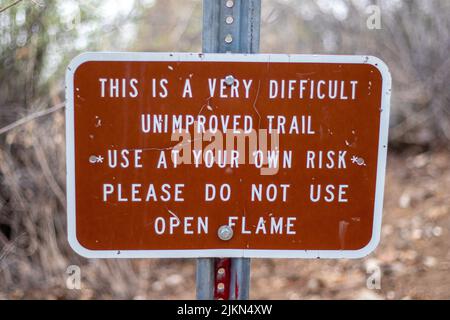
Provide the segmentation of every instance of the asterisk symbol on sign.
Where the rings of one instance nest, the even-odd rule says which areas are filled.
[[[351,160],[352,162],[353,163],[357,163],[359,158],[356,156],[352,156]]]
[[[97,157],[97,163],[103,163],[103,158],[104,160],[103,155],[102,157],[101,155]]]

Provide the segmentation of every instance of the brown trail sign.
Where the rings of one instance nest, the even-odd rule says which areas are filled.
[[[79,254],[89,257],[233,257],[354,258],[367,255],[379,242],[385,168],[391,79],[385,64],[377,58],[366,56],[203,54],[169,53],[86,53],[74,59],[67,70],[67,153],[68,227],[70,244]]]

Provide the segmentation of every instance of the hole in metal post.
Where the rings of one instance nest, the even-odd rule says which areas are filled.
[[[225,273],[225,269],[224,268],[220,268],[217,270],[217,274],[220,276],[223,276]]]
[[[225,40],[225,42],[229,44],[230,43],[233,41],[233,38],[231,34],[227,34],[229,35],[226,35]]]

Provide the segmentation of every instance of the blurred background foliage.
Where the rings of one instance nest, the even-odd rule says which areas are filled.
[[[193,261],[174,262],[162,260],[140,261],[88,261],[77,256],[69,249],[66,241],[64,107],[64,73],[69,60],[82,51],[201,51],[202,2],[198,0],[131,0],[127,1],[59,0],[0,0],[0,116],[0,293],[15,294],[18,288],[27,292],[53,287],[65,297],[65,270],[70,263],[83,266],[88,287],[95,288],[87,296],[137,297],[148,291],[149,282],[158,283],[157,276],[148,272],[152,268],[159,268],[163,274],[173,269],[192,268]],[[389,66],[393,79],[393,94],[390,138],[391,150],[435,150],[448,147],[450,139],[450,91],[447,81],[450,77],[450,2],[445,0],[387,0],[383,1],[355,0],[262,0],[261,53],[369,54],[381,57]],[[381,29],[370,30],[366,23],[370,14],[367,10],[370,5],[378,5],[381,10]],[[193,287],[193,278],[184,284]]]

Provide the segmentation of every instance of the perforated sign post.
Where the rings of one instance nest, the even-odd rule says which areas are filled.
[[[386,155],[391,79],[387,68],[381,60],[368,56],[289,55],[281,54],[106,53],[85,53],[72,60],[66,75],[67,89],[66,127],[67,153],[68,234],[71,247],[81,255],[92,258],[145,258],[154,257],[239,258],[237,265],[248,270],[249,258],[357,258],[367,255],[377,246],[380,234]],[[198,285],[199,298],[242,296],[241,290],[248,292],[248,286],[226,288],[227,296],[220,296],[210,272],[204,269],[212,259],[200,262],[197,275],[210,290]],[[248,282],[248,276],[237,271],[237,275]],[[219,259],[219,266],[226,267],[230,265]]]

